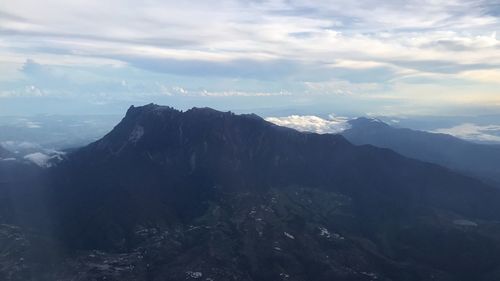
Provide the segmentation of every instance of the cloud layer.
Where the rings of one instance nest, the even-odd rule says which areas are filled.
[[[472,123],[464,123],[459,125],[448,128],[437,129],[432,132],[448,134],[467,140],[483,142],[490,143],[500,143],[500,125],[479,125]]]
[[[265,120],[277,125],[291,128],[295,129],[299,131],[308,132],[312,132],[321,134],[330,133],[340,133],[350,127],[348,120],[350,119],[343,117],[338,117],[334,115],[330,115],[328,119],[324,119],[316,116],[306,116],[293,115],[285,117],[269,117]]]
[[[173,96],[184,100],[186,96],[241,97],[281,96],[274,103],[291,107],[303,103],[335,106],[338,99],[348,99],[352,102],[360,102],[361,111],[392,112],[438,113],[444,109],[487,106],[494,110],[500,108],[500,43],[497,38],[500,10],[498,3],[492,0],[426,0],[384,1],[378,0],[346,1],[285,0],[253,1],[226,0],[220,1],[192,1],[78,0],[73,1],[51,0],[45,1],[17,0],[0,7],[0,98],[4,100],[22,97],[47,97],[83,99],[103,104],[118,100],[149,101],[154,96]],[[234,102],[245,107],[246,101]]]

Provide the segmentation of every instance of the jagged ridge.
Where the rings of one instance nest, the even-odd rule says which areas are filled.
[[[151,104],[143,107],[131,107],[122,121],[104,138],[69,155],[65,161],[50,171],[46,194],[48,198],[50,229],[73,256],[63,260],[63,270],[48,271],[36,276],[66,280],[76,271],[82,279],[103,278],[114,280],[179,280],[202,278],[218,280],[374,280],[459,280],[463,279],[488,280],[500,273],[500,231],[494,221],[500,219],[499,191],[471,178],[465,177],[438,166],[405,158],[387,149],[352,145],[341,136],[303,133],[273,125],[254,115],[241,115],[204,108],[195,108],[184,112]],[[93,267],[95,260],[113,262],[108,268]]]

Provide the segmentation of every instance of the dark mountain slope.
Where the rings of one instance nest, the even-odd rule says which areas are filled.
[[[49,171],[49,183],[45,192],[50,210],[46,220],[50,230],[39,235],[55,234],[49,241],[59,241],[67,254],[43,267],[35,276],[40,280],[258,280],[495,280],[500,276],[500,191],[473,179],[459,175],[438,166],[405,158],[389,150],[366,146],[354,146],[338,135],[306,134],[273,125],[254,115],[236,115],[205,108],[196,108],[183,112],[166,107],[148,105],[141,107],[131,107],[122,121],[104,138],[69,155],[67,159]],[[12,266],[4,266],[14,276],[34,274]],[[0,228],[0,232],[16,237],[18,229]],[[7,248],[3,251],[18,259],[26,250],[20,246],[16,256]],[[31,237],[23,234],[21,240],[4,240],[13,245]],[[31,264],[40,266],[41,261],[32,260]],[[3,263],[11,265],[11,258]]]
[[[360,145],[367,144],[390,149],[408,157],[428,162],[434,163],[477,177],[481,178],[500,186],[500,146],[496,145],[476,144],[459,139],[449,135],[431,133],[402,128],[394,128],[380,121],[364,118],[360,118],[350,121],[351,128],[342,133],[350,142]]]

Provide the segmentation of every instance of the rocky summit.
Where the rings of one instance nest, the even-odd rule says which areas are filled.
[[[69,153],[63,161],[47,169],[32,168],[28,176],[0,179],[0,199],[3,203],[0,212],[0,280],[196,280],[289,281],[354,280],[500,280],[500,190],[436,165],[406,158],[392,151],[367,145],[355,146],[339,135],[304,133],[274,125],[255,115],[238,115],[206,108],[194,108],[183,112],[172,108],[151,104],[129,109],[121,122],[103,138],[87,146]]]

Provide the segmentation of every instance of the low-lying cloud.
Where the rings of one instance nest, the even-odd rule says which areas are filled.
[[[443,128],[434,130],[435,133],[441,133],[448,134],[467,140],[472,141],[492,143],[500,143],[500,125],[479,125],[472,123],[464,123],[459,125],[448,128]]]
[[[334,115],[330,115],[327,120],[316,116],[306,116],[292,115],[285,117],[270,117],[266,118],[266,120],[277,125],[291,128],[295,129],[299,131],[308,132],[312,132],[321,134],[330,133],[340,133],[350,127],[348,121],[349,119],[345,117],[338,117]]]

